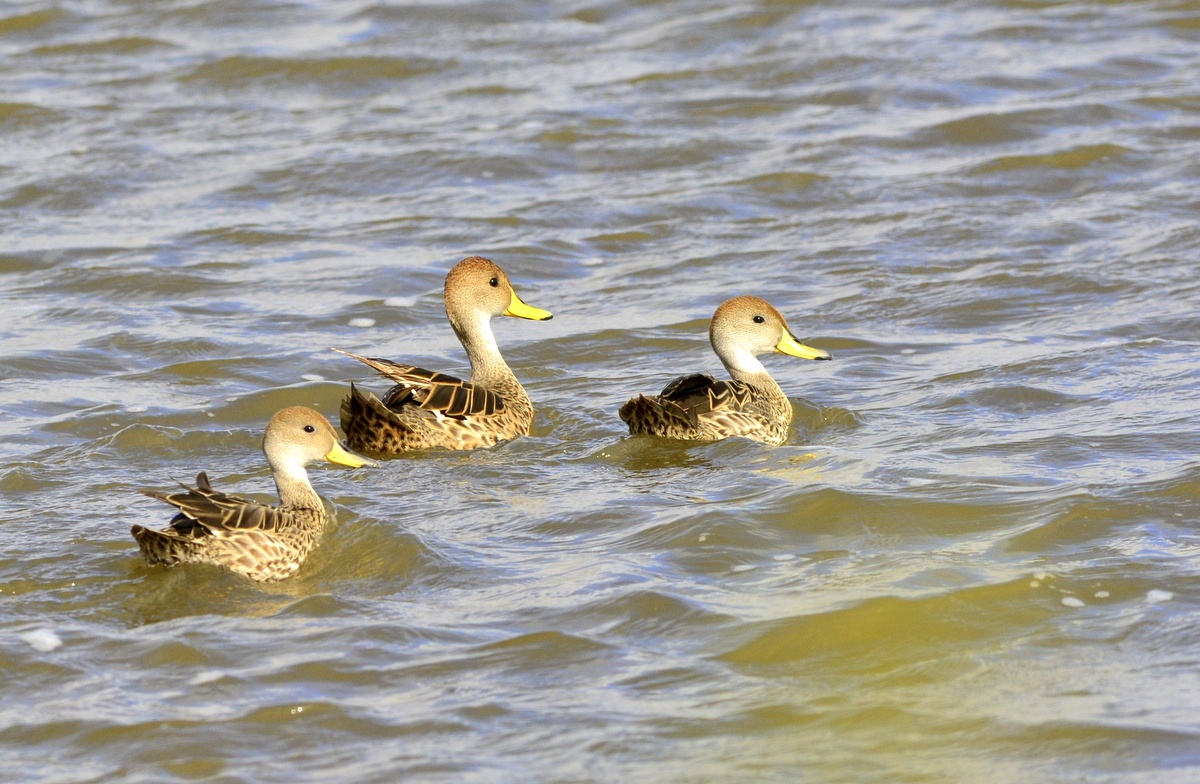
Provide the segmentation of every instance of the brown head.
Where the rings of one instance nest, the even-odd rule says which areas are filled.
[[[264,433],[263,450],[273,471],[278,474],[291,475],[302,474],[305,465],[321,460],[353,467],[376,465],[374,461],[348,451],[341,444],[337,434],[330,422],[321,413],[301,405],[280,410],[271,418]]]
[[[765,300],[752,296],[739,296],[722,303],[715,312],[710,325],[710,340],[715,351],[730,372],[755,373],[765,371],[754,356],[773,351],[812,360],[829,360],[833,357],[827,352],[800,343],[791,332],[782,314]]]
[[[547,320],[553,317],[551,313],[525,304],[516,294],[505,272],[491,260],[478,256],[472,256],[464,259],[454,266],[446,276],[444,293],[447,316],[458,331],[468,330],[480,320],[486,321],[493,317],[502,315],[535,320]]]

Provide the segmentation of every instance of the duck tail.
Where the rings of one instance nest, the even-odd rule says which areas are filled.
[[[397,445],[389,442],[388,434],[409,430],[392,411],[372,393],[361,391],[351,382],[350,392],[342,401],[340,411],[340,425],[346,436],[346,443],[353,450],[370,453],[385,454],[397,451]]]
[[[139,548],[148,565],[172,565],[188,561],[189,543],[185,540],[168,533],[146,528],[136,524],[131,527],[131,534],[138,543]]]

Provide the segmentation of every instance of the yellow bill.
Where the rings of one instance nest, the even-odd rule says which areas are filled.
[[[533,320],[548,320],[552,318],[552,314],[547,311],[526,305],[513,290],[510,303],[503,315]]]
[[[361,467],[366,466],[375,467],[379,465],[376,461],[349,451],[339,443],[335,441],[334,446],[323,458],[327,461],[333,463],[351,467]]]
[[[778,352],[797,357],[813,360],[832,360],[832,355],[825,351],[801,343],[789,332],[785,330],[780,340],[774,348]]]

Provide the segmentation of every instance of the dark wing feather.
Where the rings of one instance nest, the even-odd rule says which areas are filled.
[[[406,405],[415,405],[424,410],[438,412],[445,416],[457,418],[468,417],[489,417],[504,411],[504,401],[498,394],[482,386],[445,374],[410,365],[403,365],[385,359],[365,357],[337,349],[333,349],[365,363],[396,384],[382,399],[387,408],[398,409]]]
[[[700,417],[716,410],[741,411],[752,398],[751,388],[747,384],[736,381],[717,380],[705,374],[695,374],[675,379],[664,388],[659,398],[664,408],[696,426]]]
[[[504,410],[504,400],[496,393],[482,386],[445,374],[413,366],[402,366],[405,372],[396,374],[401,380],[384,398],[385,405],[392,408],[411,402],[424,410],[441,412],[445,416],[459,418],[468,416],[477,417],[489,417]]]
[[[184,492],[168,493],[152,490],[141,490],[146,495],[159,499],[179,509],[179,513],[171,520],[170,527],[180,535],[194,538],[218,532],[238,530],[254,530],[271,531],[276,529],[281,521],[283,513],[278,509],[250,500],[228,495],[213,489],[204,471],[197,475],[197,488],[184,488]]]

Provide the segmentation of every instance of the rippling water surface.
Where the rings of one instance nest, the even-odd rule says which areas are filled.
[[[5,780],[32,782],[561,781],[1195,781],[1200,775],[1200,359],[1200,2],[738,2],[107,2],[13,2],[0,8],[0,287],[0,760]],[[209,471],[219,488],[265,498],[272,485],[258,446],[264,423],[280,406],[310,404],[333,417],[351,379],[379,392],[386,386],[330,345],[463,373],[465,358],[444,318],[440,290],[446,269],[466,254],[492,256],[553,322],[497,322],[498,341],[539,408],[533,436],[485,452],[414,454],[372,471],[313,470],[340,521],[294,580],[263,586],[208,568],[151,569],[140,562],[128,525],[165,523],[167,507],[134,492]],[[780,449],[739,440],[694,446],[625,436],[616,409],[683,372],[719,370],[705,331],[715,305],[737,292],[768,297],[832,363],[765,358],[796,406],[794,436]]]

